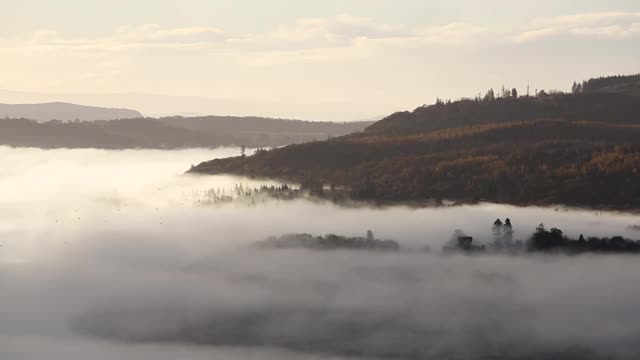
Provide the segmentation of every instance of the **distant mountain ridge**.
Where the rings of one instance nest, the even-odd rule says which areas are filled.
[[[0,145],[23,147],[62,148],[94,148],[121,149],[140,148],[165,149],[192,148],[196,147],[213,148],[222,146],[271,147],[326,139],[364,130],[371,122],[334,123],[250,117],[216,116],[196,117],[134,118],[117,120],[73,121],[69,122],[55,121],[39,122],[27,119],[0,119]]]
[[[141,118],[142,114],[135,110],[120,108],[108,108],[82,105],[60,102],[48,102],[50,103],[28,104],[4,104],[0,103],[0,117],[9,118],[23,118],[43,122],[52,120],[69,121],[86,121],[109,120],[135,118]]]
[[[339,136],[364,130],[368,126],[374,123],[374,121],[334,122],[316,121],[310,121],[247,116],[243,117],[235,116],[218,116],[210,115],[208,116],[186,117],[178,116],[157,118],[157,121],[169,126],[197,131],[212,132],[231,132],[254,133],[302,134],[317,135],[317,140],[323,140],[330,136]]]

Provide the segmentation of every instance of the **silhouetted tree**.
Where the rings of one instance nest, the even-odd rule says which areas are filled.
[[[493,224],[492,230],[493,236],[493,245],[499,248],[502,247],[502,228],[503,224],[501,220],[497,218]]]
[[[584,247],[587,245],[587,242],[584,237],[582,233],[579,237],[578,242],[579,246]]]
[[[502,228],[503,228],[503,242],[504,246],[508,247],[512,247],[513,245],[513,230],[511,220],[507,218]]]
[[[488,90],[484,97],[484,100],[487,101],[491,101],[495,100],[495,94],[493,89],[492,88]]]
[[[367,230],[367,237],[366,237],[368,241],[372,241],[374,240],[374,236],[372,231],[371,230]]]
[[[556,249],[563,247],[566,243],[566,239],[563,234],[561,230],[555,227],[548,231],[545,229],[544,224],[541,223],[536,229],[536,230],[529,240],[529,248],[534,251],[546,251]]]
[[[499,95],[503,98],[508,98],[510,95],[510,93],[507,89],[506,91],[505,87],[503,83],[501,90],[501,94]]]

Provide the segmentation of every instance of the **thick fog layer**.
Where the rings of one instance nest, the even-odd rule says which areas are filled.
[[[615,235],[640,238],[638,215],[560,209],[520,208],[492,204],[441,209],[379,208],[346,208],[303,200],[204,207],[193,205],[200,192],[210,188],[234,189],[234,185],[257,186],[266,182],[228,177],[190,177],[182,174],[191,164],[214,157],[240,154],[239,149],[164,151],[43,150],[0,148],[0,296],[0,359],[227,359],[425,358],[528,357],[635,358],[639,355],[637,305],[640,300],[640,281],[636,273],[638,259],[632,256],[518,256],[441,256],[438,250],[458,228],[480,241],[489,239],[493,220],[508,217],[513,221],[516,239],[525,239],[540,222],[561,228],[570,235]],[[255,250],[249,245],[270,235],[299,232],[364,236],[368,228],[378,237],[397,240],[405,250],[397,253],[283,251]],[[429,255],[419,251],[427,245],[433,249]]]

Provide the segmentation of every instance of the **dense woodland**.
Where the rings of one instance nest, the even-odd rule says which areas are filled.
[[[640,207],[640,96],[635,96],[640,88],[640,75],[594,79],[574,84],[572,93],[538,91],[532,96],[518,96],[516,90],[503,90],[497,97],[492,89],[483,96],[455,101],[443,101],[408,112],[396,113],[372,125],[363,132],[323,141],[289,146],[279,149],[259,151],[253,156],[214,160],[202,163],[193,168],[191,172],[213,174],[225,173],[276,178],[300,183],[306,187],[320,189],[325,185],[348,188],[353,198],[380,201],[409,201],[444,198],[472,202],[481,200],[520,204],[543,204],[560,203],[583,206],[607,206],[619,208]]]
[[[270,147],[325,139],[360,131],[367,127],[372,122],[335,123],[248,117],[208,116],[190,118],[180,117],[150,118],[138,118],[103,121],[74,121],[66,122],[54,120],[43,122],[25,119],[0,119],[0,145],[49,148],[97,148],[116,149],[139,148],[166,149],[202,147],[209,148],[224,146]]]

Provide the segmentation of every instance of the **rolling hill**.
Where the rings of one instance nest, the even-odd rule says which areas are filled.
[[[77,120],[82,121],[110,120],[119,119],[138,118],[143,117],[141,113],[135,110],[116,108],[108,108],[88,106],[59,102],[50,102],[52,103],[30,104],[0,104],[0,116],[6,118],[24,118],[42,122],[53,120],[68,121],[73,121]]]
[[[640,97],[635,95],[640,85],[636,76],[593,79],[585,82],[584,90],[569,94],[554,92],[518,97],[517,94],[446,102],[421,107],[411,112],[398,112],[372,125],[363,132],[333,139],[260,152],[254,156],[212,160],[202,163],[190,170],[194,173],[207,174],[227,173],[250,176],[277,178],[315,188],[331,185],[348,189],[353,198],[380,201],[415,201],[444,198],[470,202],[482,200],[516,204],[548,204],[559,203],[582,206],[610,206],[618,208],[640,207]]]
[[[55,121],[39,122],[27,119],[0,119],[0,145],[23,147],[62,148],[95,148],[118,149],[139,148],[168,149],[202,147],[209,148],[225,146],[270,147],[325,139],[336,136],[340,136],[365,129],[371,122],[334,123],[330,122],[317,122],[251,117],[207,116],[198,117],[135,118],[115,120],[75,121],[69,122]]]

